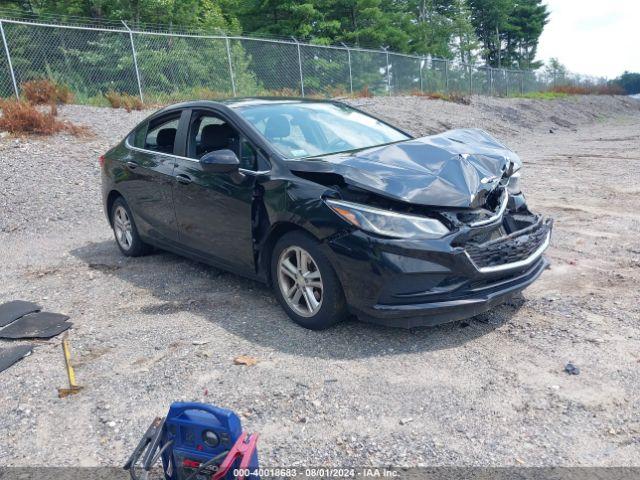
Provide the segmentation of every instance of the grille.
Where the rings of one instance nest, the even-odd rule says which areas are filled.
[[[501,203],[506,192],[504,188],[496,188],[486,196],[483,207],[473,210],[463,210],[456,212],[457,219],[464,224],[471,224],[475,222],[480,222],[488,219],[495,215],[501,205]]]
[[[476,244],[467,246],[466,251],[478,268],[503,265],[523,260],[531,256],[544,242],[549,232],[550,226],[545,223],[541,223],[532,227],[519,232],[515,235],[507,236],[497,240],[482,244]]]

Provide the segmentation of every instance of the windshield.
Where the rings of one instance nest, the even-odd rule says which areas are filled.
[[[317,102],[319,103],[285,103],[239,107],[238,112],[247,120],[281,153],[287,158],[294,159],[340,152],[375,146],[410,139],[407,135],[378,120],[344,105]]]

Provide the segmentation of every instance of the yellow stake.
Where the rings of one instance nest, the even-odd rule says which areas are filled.
[[[71,362],[70,348],[69,344],[68,335],[66,333],[62,341],[62,345],[66,368],[69,384],[69,388],[58,388],[59,399],[79,392],[83,388],[76,384],[75,374]]]

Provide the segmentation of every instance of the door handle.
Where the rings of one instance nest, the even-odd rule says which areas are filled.
[[[138,167],[138,164],[136,162],[132,161],[128,161],[126,164],[128,168],[133,170],[134,169]]]
[[[176,180],[180,183],[186,185],[190,184],[192,181],[192,179],[188,176],[183,174],[180,174],[176,175]]]

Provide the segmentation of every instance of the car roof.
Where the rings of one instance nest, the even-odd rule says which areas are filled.
[[[309,99],[294,97],[241,97],[222,100],[199,100],[189,101],[173,104],[162,109],[161,112],[167,112],[174,109],[191,108],[198,108],[220,106],[225,106],[232,109],[239,109],[252,106],[273,105],[304,103],[338,103],[334,100],[314,99]]]

